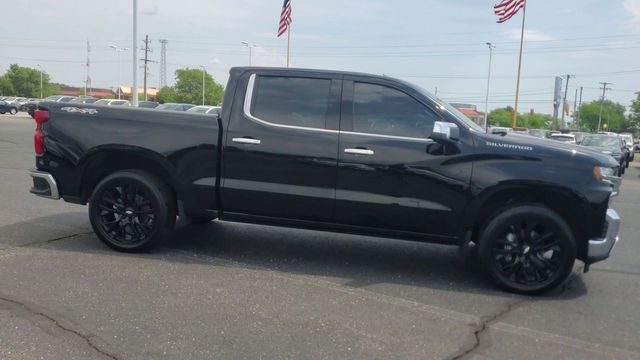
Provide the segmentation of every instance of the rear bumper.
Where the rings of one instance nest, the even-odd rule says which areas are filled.
[[[29,192],[38,196],[47,198],[52,199],[60,199],[60,195],[57,183],[54,177],[49,173],[41,171],[35,170],[31,170],[29,174],[32,178],[33,182],[33,186]]]
[[[619,239],[620,218],[616,211],[612,209],[608,209],[606,213],[606,219],[605,223],[606,231],[603,238],[598,238],[589,240],[588,249],[588,263],[590,264],[607,259],[610,255],[613,248]]]

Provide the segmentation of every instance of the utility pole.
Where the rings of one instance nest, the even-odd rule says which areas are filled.
[[[43,70],[40,64],[37,64],[37,66],[40,70],[40,99],[44,98],[43,97]]]
[[[581,85],[580,90],[579,101],[577,109],[577,112],[578,126],[580,126],[581,119],[580,108],[582,104],[582,99],[584,86],[583,88]]]
[[[603,85],[600,89],[604,90],[603,91],[600,107],[598,124],[597,131],[600,131],[602,121],[603,105],[605,99],[606,93],[607,90],[611,90],[611,88],[607,88],[607,85],[612,85],[612,83],[604,82],[600,82],[601,85]]]
[[[561,123],[564,128],[565,124],[564,119],[565,117],[565,104],[567,104],[567,100],[569,81],[570,79],[573,75],[566,74],[566,79],[565,92],[564,94],[562,108]]]
[[[573,125],[575,128],[576,122],[577,106],[578,92],[578,88],[576,88],[575,92],[574,101],[574,105],[572,117],[573,117]]]
[[[147,86],[148,66],[148,62],[151,62],[148,58],[148,52],[149,52],[153,51],[149,48],[149,43],[150,43],[148,35],[145,36],[143,51],[144,49],[144,59],[140,59],[144,62],[143,68],[144,67],[143,89],[144,96],[144,100],[146,101],[148,100],[147,93]]]
[[[202,104],[204,107],[205,103],[205,81],[206,69],[204,65],[200,65],[200,66],[202,70]]]

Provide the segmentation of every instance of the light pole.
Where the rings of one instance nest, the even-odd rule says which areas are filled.
[[[204,65],[200,65],[200,66],[202,70],[202,105],[205,105],[205,78],[206,70]]]
[[[43,72],[42,68],[40,64],[37,64],[37,66],[40,70],[40,99],[44,98],[43,97]]]
[[[117,54],[118,62],[118,86],[117,93],[118,99],[121,99],[121,79],[120,58],[120,53],[124,51],[128,50],[128,48],[121,48],[117,46],[113,45],[108,46],[115,50]]]
[[[241,42],[241,44],[248,48],[249,52],[249,66],[252,66],[252,48],[254,48],[257,46],[254,44],[250,44],[247,42]]]
[[[489,97],[490,83],[491,75],[492,61],[492,57],[493,49],[496,47],[490,42],[486,42],[486,44],[489,48],[489,65],[488,72],[487,85],[485,103],[485,112],[484,117],[485,127],[485,131],[488,132],[488,111],[489,113],[488,104]]]
[[[133,74],[132,97],[132,106],[137,107],[138,105],[138,93],[137,70],[137,18],[138,0],[133,0],[133,30],[132,53],[132,58],[133,62],[132,66]]]

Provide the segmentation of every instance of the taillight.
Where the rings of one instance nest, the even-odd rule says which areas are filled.
[[[42,132],[42,124],[49,120],[49,112],[46,110],[35,110],[34,114],[34,118],[37,124],[35,131],[34,138],[34,147],[36,155],[40,155],[44,154],[45,149],[44,144],[44,136]]]

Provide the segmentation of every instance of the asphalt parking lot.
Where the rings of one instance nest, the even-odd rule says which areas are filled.
[[[178,229],[166,246],[150,254],[133,255],[113,252],[100,243],[91,231],[85,207],[30,196],[30,179],[26,170],[33,167],[33,121],[27,115],[0,115],[0,340],[0,359],[255,359],[346,358],[369,359],[640,359],[640,203],[640,157],[628,170],[615,205],[622,218],[621,241],[608,261],[593,266],[590,272],[583,275],[580,263],[567,285],[541,297],[522,297],[498,291],[480,272],[476,262],[462,257],[455,248],[399,241],[260,226],[216,222]]]

